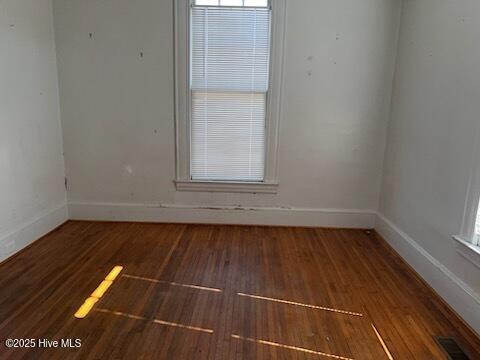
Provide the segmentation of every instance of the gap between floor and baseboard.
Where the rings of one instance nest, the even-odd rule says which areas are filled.
[[[377,214],[377,222],[375,227],[375,231],[392,249],[418,276],[442,301],[447,308],[456,316],[478,337],[480,337],[480,296],[468,285],[454,274],[446,267],[418,244],[415,240],[405,233],[389,220],[381,214]]]

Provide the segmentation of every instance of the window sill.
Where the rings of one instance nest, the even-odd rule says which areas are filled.
[[[212,192],[235,193],[253,193],[276,194],[278,189],[278,184],[274,183],[259,183],[237,182],[209,182],[199,181],[177,180],[175,182],[177,191],[194,192]]]
[[[462,256],[469,261],[474,265],[479,268],[480,268],[480,247],[474,245],[460,236],[453,236],[453,238],[457,243],[461,245],[461,246],[457,248],[457,252]]]

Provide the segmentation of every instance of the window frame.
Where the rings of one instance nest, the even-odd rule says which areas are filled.
[[[191,99],[189,87],[190,65],[190,9],[193,0],[179,0],[174,2],[175,39],[175,110],[176,174],[175,183],[177,191],[227,192],[254,193],[266,193],[273,194],[277,192],[278,186],[278,164],[279,130],[281,111],[285,49],[284,45],[285,35],[286,0],[270,0],[269,5],[272,12],[272,18],[269,90],[267,94],[265,144],[265,164],[264,181],[260,182],[226,181],[198,181],[192,180],[190,172],[190,109]]]

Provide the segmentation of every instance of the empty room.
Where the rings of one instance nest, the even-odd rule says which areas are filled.
[[[290,359],[389,360],[480,359],[480,0],[0,0],[0,359]]]

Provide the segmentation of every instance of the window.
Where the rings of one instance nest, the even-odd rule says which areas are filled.
[[[276,162],[278,142],[278,124],[281,83],[281,70],[283,55],[283,32],[284,0],[185,0],[176,2],[176,113],[177,135],[177,190],[211,191],[275,192],[277,184],[276,175]]]
[[[469,195],[467,202],[465,214],[461,234],[453,236],[454,240],[458,243],[457,252],[464,258],[468,260],[478,267],[480,267],[480,205],[479,201],[480,195],[480,186],[471,186],[479,184],[480,177],[473,176],[473,183],[470,184]],[[479,171],[478,175],[480,175],[480,167]]]
[[[470,178],[469,188],[467,196],[462,230],[460,238],[464,241],[478,248],[479,253],[480,251],[480,165],[478,162],[479,157],[475,155],[472,167],[472,172]],[[480,150],[480,138],[478,143],[477,150]]]
[[[192,6],[191,15],[190,67],[191,117],[191,178],[195,180],[264,181],[265,131],[266,102],[269,84],[270,28],[270,9],[265,7],[253,8],[241,8],[242,1],[220,0],[221,4],[226,3],[235,7]],[[196,3],[210,3],[213,1],[197,0]]]
[[[466,194],[463,222],[460,234],[452,237],[461,245],[457,250],[464,258],[468,259],[478,266],[480,266],[480,164],[478,159],[480,159],[480,132],[479,132],[471,162],[471,170],[470,177]]]

